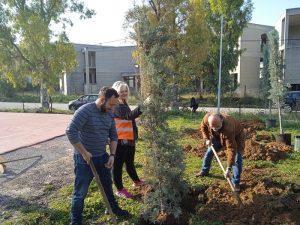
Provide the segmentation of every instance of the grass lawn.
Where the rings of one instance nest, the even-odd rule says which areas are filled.
[[[69,224],[70,199],[73,186],[65,186],[57,192],[51,192],[51,199],[49,205],[44,208],[35,207],[23,209],[17,219],[8,217],[6,221],[2,225],[15,224]],[[271,171],[267,177],[283,183],[290,182],[300,185],[300,153],[293,152],[289,154],[288,158],[275,163],[270,161],[256,161],[244,160],[244,167],[253,166]],[[170,127],[178,132],[178,144],[183,147],[188,144],[192,146],[196,146],[200,140],[195,139],[185,133],[185,128],[197,129],[204,113],[200,112],[193,114],[190,112],[182,112],[178,113],[170,113],[168,119],[168,123]],[[109,215],[104,215],[105,207],[101,195],[94,181],[93,180],[88,196],[85,200],[84,219],[87,224],[109,224]],[[190,154],[185,154],[185,172],[184,178],[190,187],[199,185],[208,186],[222,179],[223,175],[216,161],[213,161],[211,172],[213,174],[220,175],[221,177],[206,177],[202,179],[195,178],[194,173],[199,171],[202,159]],[[142,209],[142,199],[138,200],[126,200],[118,198],[118,201],[121,207],[128,210],[133,216],[128,220],[129,224],[139,224],[139,221]],[[143,150],[145,147],[145,143],[143,140],[143,132],[141,129],[140,134],[140,139],[137,146],[136,159],[136,167],[139,175],[143,178]],[[300,128],[298,120],[289,119],[292,120],[286,124],[286,131],[292,133],[292,137],[297,134],[300,134]],[[204,218],[200,218],[195,215],[191,215],[191,225],[210,224],[223,224],[217,220],[212,223],[205,222]],[[125,171],[123,175],[124,186],[130,191],[135,192],[131,185],[133,184]],[[259,119],[260,116],[250,114],[244,115],[237,115],[236,113],[235,117],[239,117],[243,119]],[[278,128],[274,128],[268,131],[262,131],[270,134],[277,132]],[[262,174],[256,179],[261,179],[267,175]],[[123,224],[124,220],[119,220],[119,224]]]

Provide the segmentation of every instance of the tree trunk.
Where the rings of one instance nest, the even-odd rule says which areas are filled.
[[[278,97],[277,102],[278,110],[279,122],[280,134],[283,134],[284,132],[282,126],[282,120],[281,109],[280,100]]]
[[[49,98],[47,89],[43,87],[43,82],[41,82],[40,89],[40,97],[41,107],[44,108],[49,109]]]

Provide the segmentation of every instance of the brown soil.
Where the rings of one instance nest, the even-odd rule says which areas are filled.
[[[265,169],[250,167],[245,167],[242,179],[240,197],[243,205],[240,207],[227,182],[223,181],[216,182],[208,187],[200,186],[192,187],[187,195],[183,200],[182,207],[183,212],[181,217],[176,219],[171,216],[164,214],[158,216],[159,224],[166,225],[188,225],[191,221],[191,214],[195,214],[203,220],[207,221],[208,224],[218,221],[228,225],[232,225],[281,224],[297,225],[300,224],[300,186],[298,185],[289,183],[283,184],[278,183],[267,178],[261,180],[257,180],[258,176],[266,175],[270,172]],[[142,225],[154,225],[142,220],[137,224]]]
[[[250,160],[265,160],[276,161],[287,158],[287,153],[292,150],[291,146],[285,145],[284,143],[274,142],[274,138],[270,135],[266,134],[257,135],[256,131],[264,129],[264,124],[260,121],[241,121],[245,129],[246,137],[245,147],[244,152],[243,158]],[[195,147],[188,145],[184,147],[184,151],[191,153],[199,157],[203,157],[206,151],[206,147],[203,140],[201,140],[201,134],[196,130],[190,129],[186,134],[190,135],[194,138],[200,140],[200,143]],[[218,154],[220,158],[225,157],[225,152],[221,150]]]
[[[234,196],[230,191],[229,185],[224,182],[218,182],[210,186],[205,192],[207,199],[198,210],[197,213],[200,217],[209,221],[214,221],[219,220],[226,224],[300,224],[299,211],[300,213],[300,186],[293,184],[280,184],[275,182],[270,179],[256,180],[257,176],[269,171],[249,167],[244,169],[243,177],[242,178],[243,182],[241,185],[242,190],[240,194],[240,197],[243,203],[243,208],[238,207],[237,202]]]

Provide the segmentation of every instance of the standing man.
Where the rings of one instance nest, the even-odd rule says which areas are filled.
[[[223,146],[226,150],[227,162],[227,167],[226,171],[224,175],[227,179],[231,175],[231,171],[233,172],[232,181],[237,192],[241,191],[240,190],[240,178],[242,171],[242,165],[243,161],[242,156],[244,150],[245,142],[245,135],[241,123],[229,115],[217,113],[207,113],[204,117],[200,125],[200,129],[202,133],[203,137],[208,148],[204,157],[201,171],[194,176],[199,177],[203,177],[208,175],[214,154],[211,148],[211,144],[218,152]]]
[[[92,159],[95,166],[113,212],[118,216],[128,216],[129,214],[126,210],[122,210],[118,205],[113,194],[112,187],[111,173],[110,171],[114,163],[114,159],[117,145],[117,136],[114,119],[112,111],[117,103],[119,95],[113,88],[104,87],[100,90],[98,98],[95,102],[86,104],[79,108],[74,115],[66,130],[66,133],[70,142],[75,148],[74,154],[75,176],[75,181],[71,209],[71,225],[82,225],[82,214],[84,206],[84,200],[87,194],[89,186],[93,178],[93,174],[89,165]],[[108,138],[110,139],[110,156],[106,151],[106,146]]]

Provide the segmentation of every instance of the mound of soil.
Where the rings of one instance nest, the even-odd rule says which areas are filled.
[[[291,146],[286,145],[278,142],[274,142],[274,138],[267,134],[257,135],[256,131],[263,129],[265,125],[260,121],[255,120],[251,121],[241,121],[242,125],[243,124],[246,136],[245,146],[243,158],[250,160],[264,160],[277,161],[286,158],[288,153],[292,150]],[[207,148],[204,144],[204,140],[201,140],[201,134],[199,134],[197,130],[190,129],[186,134],[190,135],[194,138],[199,140],[198,146],[194,147],[190,145],[185,146],[183,150],[186,152],[191,153],[199,157],[203,157],[205,153]],[[218,154],[220,158],[225,157],[225,152],[221,150]]]
[[[242,180],[247,182],[241,184],[242,189],[240,196],[244,206],[243,208],[238,208],[236,199],[230,191],[229,185],[224,182],[219,182],[212,185],[205,191],[205,194],[207,199],[198,210],[197,213],[202,219],[209,221],[214,221],[218,220],[228,224],[300,224],[300,219],[298,215],[300,211],[300,187],[295,184],[280,184],[269,179],[260,180],[256,180],[257,175],[264,173],[260,169],[247,167],[243,173],[246,176]]]
[[[260,179],[257,177],[266,177],[271,172],[266,169],[251,167],[245,167],[242,176],[241,190],[240,197],[244,207],[238,207],[237,201],[228,184],[225,180],[215,183],[209,186],[200,186],[191,187],[187,196],[183,199],[182,206],[182,215],[177,219],[171,216],[164,214],[158,215],[159,224],[166,225],[188,225],[196,218],[207,221],[208,224],[218,221],[228,225],[234,225],[279,224],[286,224],[295,225],[300,224],[300,219],[299,215],[300,209],[300,186],[293,183],[288,183],[282,184],[274,181],[268,178]],[[154,225],[142,219],[137,224],[144,225]],[[196,217],[191,217],[191,214],[196,214]]]

